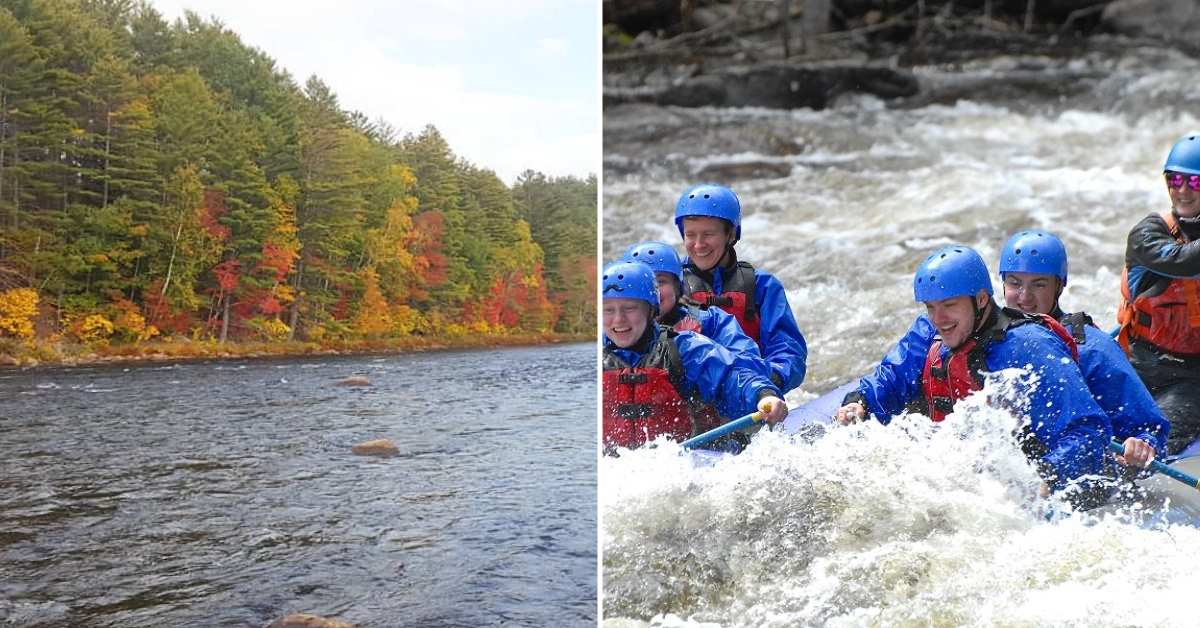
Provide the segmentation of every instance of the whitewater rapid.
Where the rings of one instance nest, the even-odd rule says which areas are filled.
[[[1063,238],[1070,256],[1070,278],[1062,299],[1064,310],[1089,312],[1102,328],[1114,326],[1126,235],[1142,216],[1170,208],[1160,171],[1167,152],[1177,138],[1200,130],[1199,60],[1173,51],[1140,46],[1120,56],[1065,59],[1002,57],[955,68],[915,68],[921,80],[953,80],[955,73],[997,77],[1013,67],[1029,65],[1099,77],[1064,99],[961,100],[914,108],[895,108],[873,97],[847,96],[823,111],[628,106],[605,109],[603,257],[611,261],[637,240],[659,239],[681,247],[671,211],[684,188],[704,180],[728,183],[743,201],[741,257],[779,277],[809,348],[807,380],[787,397],[793,407],[869,371],[922,311],[912,298],[911,274],[926,254],[951,241],[975,247],[993,270],[1004,239],[1021,229],[1048,229]],[[1141,511],[1066,516],[1058,503],[1037,498],[1038,480],[1010,440],[1011,414],[974,404],[936,431],[925,418],[833,429],[820,439],[761,433],[742,456],[696,467],[671,444],[602,460],[599,469],[603,608],[606,626],[1140,626],[1177,626],[1193,623],[1200,533],[1147,503]]]
[[[996,406],[994,383],[966,401],[940,426],[919,415],[901,417],[887,427],[874,421],[794,436],[762,432],[742,455],[699,462],[670,442],[602,460],[600,504],[605,626],[1100,626],[1179,626],[1194,616],[1190,595],[1200,584],[1194,561],[1200,542],[1200,530],[1170,517],[1163,504],[1147,498],[1101,512],[1077,513],[1057,498],[1038,497],[1040,480],[1011,439],[1019,419]]]

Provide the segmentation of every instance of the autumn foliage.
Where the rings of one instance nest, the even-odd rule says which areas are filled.
[[[92,345],[133,344],[157,337],[219,342],[296,340],[329,343],[459,335],[590,333],[595,325],[596,178],[555,178],[527,170],[511,184],[456,155],[436,128],[409,119],[399,122],[419,131],[402,135],[387,122],[343,109],[333,91],[315,75],[299,84],[270,58],[221,24],[192,13],[171,24],[147,2],[19,2],[0,5],[0,262],[6,290],[0,293],[0,337],[28,339],[39,333]]]
[[[30,288],[17,288],[0,292],[0,335],[26,339],[32,337],[34,332],[33,320],[37,313],[38,299],[37,292]]]

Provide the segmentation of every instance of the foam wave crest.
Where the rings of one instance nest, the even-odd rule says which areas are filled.
[[[888,626],[905,625],[1165,625],[1181,617],[1186,591],[1200,583],[1187,557],[1200,541],[1200,531],[1123,514],[1072,514],[1063,502],[1036,497],[1041,481],[1013,441],[1019,422],[1004,400],[1032,382],[1020,371],[997,377],[939,425],[920,415],[901,416],[886,427],[874,421],[797,436],[762,432],[742,455],[717,459],[688,455],[669,442],[601,462],[601,502],[604,589],[603,603],[606,625]]]

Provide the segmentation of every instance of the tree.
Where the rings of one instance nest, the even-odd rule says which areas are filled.
[[[33,97],[32,87],[41,71],[41,63],[33,43],[27,31],[6,8],[0,7],[0,231],[19,229],[20,223],[20,193],[19,180],[10,165],[19,163],[18,148],[23,138],[17,113],[25,109],[25,103]],[[15,243],[11,237],[0,238],[0,262],[7,266]]]

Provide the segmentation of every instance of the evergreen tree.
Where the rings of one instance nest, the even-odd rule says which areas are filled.
[[[492,171],[461,160],[434,126],[403,136],[390,122],[343,109],[332,89],[314,75],[301,88],[262,51],[249,46],[217,20],[190,14],[170,25],[144,0],[0,0],[0,289],[37,287],[39,301],[57,312],[63,325],[99,314],[109,316],[127,342],[145,336],[148,322],[166,333],[209,332],[217,336],[344,338],[443,333],[465,317],[477,332],[587,330],[594,324],[596,179],[553,179],[528,171],[511,190]]]

